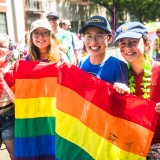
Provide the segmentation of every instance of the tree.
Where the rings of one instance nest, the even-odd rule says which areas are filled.
[[[93,2],[102,6],[106,8],[109,13],[111,17],[112,21],[111,23],[113,24],[113,28],[116,29],[116,18],[119,17],[117,18],[121,17],[122,13],[123,14],[122,10],[123,12],[121,2],[122,1],[124,0],[90,0],[90,2]],[[87,0],[83,0],[85,1]]]
[[[123,4],[125,8],[129,13],[135,15],[138,20],[138,21],[142,22],[155,21],[158,17],[159,19],[160,9],[159,11],[160,1],[158,0],[124,0]]]
[[[159,8],[160,4],[160,1],[158,0],[90,0],[90,2],[93,2],[102,6],[106,8],[110,14],[110,15],[112,18],[112,24],[115,19],[116,16],[118,20],[119,19],[123,20],[124,11],[125,12],[127,12],[132,15],[136,16],[137,20],[138,21],[142,22],[155,21],[158,17],[159,19],[160,12]],[[115,26],[117,25],[115,24],[114,24]],[[88,0],[83,0],[86,1]]]

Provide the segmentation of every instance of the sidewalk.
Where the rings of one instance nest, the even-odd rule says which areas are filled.
[[[10,160],[10,158],[6,148],[4,144],[3,144],[0,151],[0,160]]]

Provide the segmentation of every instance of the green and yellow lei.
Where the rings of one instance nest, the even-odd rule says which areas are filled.
[[[152,61],[151,57],[147,54],[145,54],[145,62],[143,68],[144,68],[143,83],[140,85],[142,85],[142,89],[141,87],[143,93],[142,98],[147,99],[151,98],[150,97],[150,88],[151,82],[152,68],[151,61]],[[136,87],[134,76],[132,75],[131,70],[130,64],[128,64],[129,72],[129,78],[128,82],[130,90],[130,93],[134,95],[136,91],[135,89]]]

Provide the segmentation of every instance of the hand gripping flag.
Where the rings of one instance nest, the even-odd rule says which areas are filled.
[[[14,73],[15,85],[15,112],[16,117],[15,122],[15,160],[49,160],[53,159],[60,160],[120,160],[124,159],[131,160],[145,160],[147,155],[154,132],[158,116],[154,109],[155,103],[129,94],[121,95],[115,92],[112,85],[101,80],[81,70],[74,66],[69,66],[65,64],[58,66],[55,64],[44,64],[33,62],[20,61]]]

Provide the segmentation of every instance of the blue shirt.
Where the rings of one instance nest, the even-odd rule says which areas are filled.
[[[107,59],[104,63],[96,65],[91,64],[90,61],[90,56],[86,56],[82,58],[78,66],[78,67],[87,72],[103,80],[112,84],[115,82],[118,82],[128,84],[128,68],[126,63],[112,56]]]

